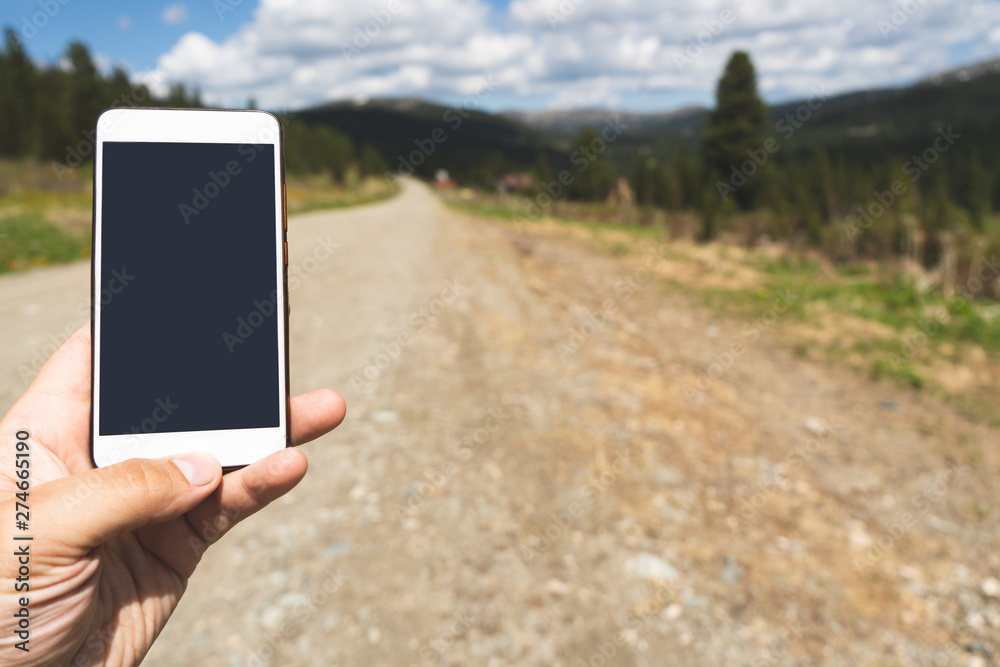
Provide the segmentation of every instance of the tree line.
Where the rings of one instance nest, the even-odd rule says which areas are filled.
[[[626,165],[606,155],[596,160],[586,180],[566,189],[568,199],[603,201],[618,176],[626,176],[634,191],[636,204],[670,213],[693,212],[700,221],[700,238],[707,240],[726,234],[752,245],[764,237],[822,249],[833,260],[881,259],[908,256],[930,269],[950,257],[960,274],[982,259],[1000,251],[1000,227],[996,215],[1000,207],[1000,116],[922,130],[891,133],[808,132],[808,120],[824,101],[813,97],[777,123],[757,92],[755,69],[748,54],[737,51],[729,60],[716,88],[716,107],[710,112],[693,147],[666,154],[648,146],[639,148]],[[595,137],[593,130],[581,132],[576,144],[587,146]],[[551,175],[547,163],[534,168],[540,182]]]
[[[96,117],[107,108],[131,106],[186,108],[205,107],[199,91],[178,83],[170,84],[165,95],[159,96],[152,92],[159,82],[148,80],[134,82],[123,68],[116,67],[107,75],[101,73],[85,44],[71,42],[59,64],[37,65],[28,55],[15,30],[6,29],[4,49],[0,52],[0,157],[16,159],[29,158],[52,162],[54,168],[73,167],[92,159]],[[286,114],[280,116],[285,130],[286,169],[293,174],[327,173],[341,182],[351,174],[380,175],[386,170],[381,156],[369,146],[356,147],[349,136],[328,127],[311,127]]]

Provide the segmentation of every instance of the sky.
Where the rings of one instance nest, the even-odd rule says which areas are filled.
[[[748,50],[756,66],[761,95],[771,103],[873,87],[900,86],[957,66],[1000,57],[1000,0],[985,0],[595,0],[198,0],[129,2],[122,0],[0,0],[0,24],[17,30],[29,53],[37,62],[57,63],[71,39],[86,42],[103,70],[123,65],[135,79],[153,82],[179,81],[199,87],[207,104],[243,107],[251,97],[262,109],[293,110],[333,100],[407,96],[489,110],[520,109],[608,108],[632,111],[667,111],[690,105],[713,106],[715,85],[731,52]]]

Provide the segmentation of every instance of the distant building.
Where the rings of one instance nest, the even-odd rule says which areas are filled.
[[[437,189],[453,189],[456,185],[454,181],[450,177],[446,169],[439,169],[435,172],[434,181],[434,187]]]
[[[499,180],[497,186],[497,190],[502,193],[529,192],[534,190],[535,186],[535,182],[533,176],[529,173],[511,173],[502,175]]]

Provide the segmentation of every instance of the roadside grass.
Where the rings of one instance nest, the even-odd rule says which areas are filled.
[[[91,254],[92,232],[92,193],[88,185],[80,184],[72,189],[24,189],[13,187],[0,194],[0,273],[10,272],[89,258]],[[287,187],[289,215],[317,210],[349,207],[379,201],[392,196],[393,192],[382,178],[370,178],[347,185],[334,184],[327,176],[291,178]]]
[[[545,219],[568,226],[585,229],[600,239],[607,231],[617,238],[619,232],[627,233],[630,238],[637,240],[661,240],[665,238],[666,230],[662,225],[640,224],[633,222],[608,222],[597,217],[602,215],[606,218],[613,215],[616,208],[600,204],[581,204],[572,210],[586,210],[591,217],[586,219],[558,214],[558,211],[546,211]],[[518,224],[515,207],[510,202],[523,201],[515,198],[506,204],[500,202],[497,196],[466,198],[454,193],[442,193],[442,198],[448,206],[458,211],[489,218],[502,219],[514,225]],[[615,255],[623,255],[629,253],[631,245],[620,240],[611,240],[606,245],[605,249]],[[524,223],[530,227],[531,221]],[[565,206],[558,210],[567,210]]]
[[[318,210],[343,208],[377,202],[392,197],[397,191],[390,187],[383,178],[371,177],[346,185],[335,183],[327,174],[309,177],[289,177],[286,185],[288,216]]]
[[[71,233],[53,224],[35,212],[0,218],[0,272],[7,272],[90,257],[91,243],[90,233]]]
[[[655,239],[668,262],[698,268],[664,276],[665,289],[671,294],[689,296],[693,301],[729,318],[751,321],[781,292],[795,297],[775,328],[797,356],[848,367],[877,381],[888,381],[937,396],[968,416],[1000,424],[1000,303],[984,299],[945,298],[939,291],[922,292],[892,268],[871,263],[848,264],[824,268],[819,258],[774,245],[751,250],[719,242],[701,246],[687,239],[668,240],[667,225],[643,226],[545,216],[545,221],[577,230],[569,236],[608,256],[625,257]],[[513,225],[512,209],[495,202],[450,197],[445,200],[456,209],[486,217],[502,219]],[[720,286],[707,278],[709,272],[719,275],[744,275],[749,268],[756,279],[748,286]],[[526,223],[518,228],[524,234],[552,234],[550,225]]]
[[[81,191],[66,191],[37,190],[8,192],[0,197],[0,273],[89,258],[91,249],[91,193]]]

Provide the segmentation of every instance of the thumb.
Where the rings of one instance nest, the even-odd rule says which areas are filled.
[[[194,452],[163,459],[132,459],[103,468],[94,469],[43,484],[32,491],[32,511],[31,531],[41,539],[58,542],[67,547],[85,552],[109,540],[119,534],[137,529],[145,525],[170,520],[192,509],[215,490],[222,478],[221,466],[215,458],[206,453]]]

